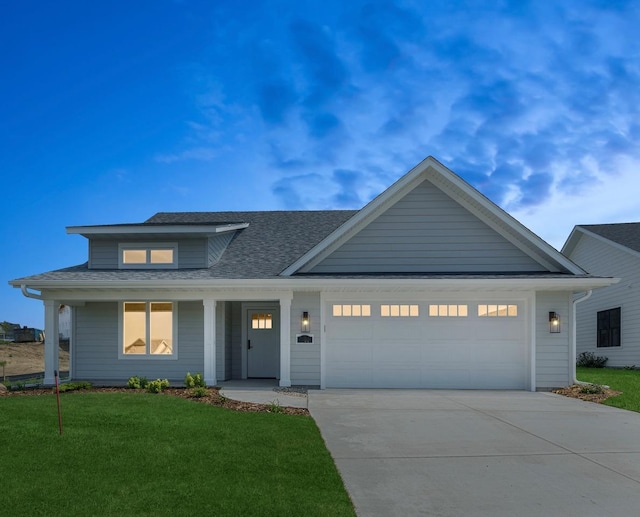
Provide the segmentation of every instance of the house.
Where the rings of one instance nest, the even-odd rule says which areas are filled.
[[[584,269],[596,275],[612,275],[621,278],[620,283],[593,292],[590,298],[578,306],[577,319],[577,353],[592,352],[598,356],[604,356],[608,358],[607,366],[621,367],[635,365],[640,367],[640,222],[630,223],[583,225],[575,226],[563,247],[563,252]]]
[[[159,213],[140,224],[68,227],[67,232],[88,238],[88,263],[10,281],[26,295],[43,300],[45,308],[45,382],[52,382],[57,363],[58,311],[61,304],[71,307],[71,378],[120,383],[134,375],[181,381],[186,372],[202,372],[209,386],[228,379],[277,378],[281,386],[503,389],[546,389],[572,383],[574,362],[573,329],[574,294],[611,284],[616,280],[589,275],[433,158],[428,157],[359,211],[303,211]]]

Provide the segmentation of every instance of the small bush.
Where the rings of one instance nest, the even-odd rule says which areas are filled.
[[[626,365],[622,368],[625,370],[634,370],[636,369],[636,365]]]
[[[580,393],[587,394],[600,394],[604,393],[604,387],[596,384],[586,384],[588,385],[583,385],[579,388]]]
[[[284,411],[283,407],[281,406],[278,399],[275,399],[269,403],[269,412],[280,414],[278,413],[283,413]]]
[[[73,391],[80,390],[89,389],[93,386],[90,382],[81,382],[72,382],[59,385],[59,391],[62,392]]]
[[[132,376],[134,377],[130,377],[127,384],[128,388],[135,389],[145,389],[147,388],[149,383],[147,379],[144,377]]]
[[[188,371],[185,377],[184,383],[187,388],[192,388],[199,387],[206,388],[206,384],[201,373],[197,373],[192,375]]]
[[[149,382],[146,389],[150,393],[159,393],[163,391],[168,388],[170,384],[167,379],[156,379],[156,380]]]
[[[190,394],[195,398],[200,398],[205,397],[208,393],[208,389],[205,387],[199,386],[191,389]]]
[[[603,356],[597,356],[592,352],[587,351],[580,354],[577,358],[576,364],[577,366],[595,368],[603,368],[608,360],[608,358]]]

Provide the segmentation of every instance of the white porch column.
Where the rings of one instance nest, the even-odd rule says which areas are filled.
[[[43,383],[46,385],[55,385],[55,380],[54,371],[59,369],[59,302],[52,300],[44,300],[45,314],[45,342],[44,347],[45,365],[45,374]]]
[[[280,297],[280,378],[279,385],[282,387],[291,387],[290,361],[291,345],[291,314],[292,294],[290,297]]]
[[[204,380],[208,386],[214,386],[217,384],[216,373],[216,299],[203,299],[204,311]]]

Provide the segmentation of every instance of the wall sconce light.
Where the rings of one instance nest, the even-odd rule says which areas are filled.
[[[555,312],[549,312],[549,332],[552,333],[560,333],[560,316]]]
[[[301,331],[302,333],[306,333],[310,332],[310,321],[309,314],[306,310],[302,313],[301,324]]]

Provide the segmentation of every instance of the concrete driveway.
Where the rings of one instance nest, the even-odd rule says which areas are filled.
[[[566,516],[595,517],[640,515],[640,414],[545,393],[489,391],[367,390],[333,390],[309,391],[308,404],[349,491],[359,516],[504,516],[515,517]]]

